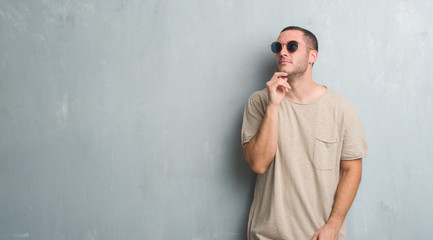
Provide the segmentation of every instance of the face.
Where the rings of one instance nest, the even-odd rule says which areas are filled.
[[[304,74],[307,70],[309,65],[310,59],[310,52],[304,39],[302,32],[297,30],[289,30],[281,33],[279,36],[277,41],[282,42],[280,43],[285,44],[288,42],[294,40],[298,42],[298,48],[295,52],[291,53],[287,51],[287,45],[284,45],[280,53],[276,54],[276,59],[279,72],[284,72],[288,73],[288,79]]]

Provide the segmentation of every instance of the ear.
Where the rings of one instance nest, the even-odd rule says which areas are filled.
[[[315,50],[310,50],[309,55],[309,63],[313,64],[317,59],[318,56],[318,52]]]

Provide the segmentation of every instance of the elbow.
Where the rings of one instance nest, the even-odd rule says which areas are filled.
[[[266,172],[267,168],[261,166],[257,166],[251,165],[251,168],[255,173],[260,174],[264,174]]]
[[[262,174],[266,172],[267,168],[261,164],[258,164],[261,162],[256,159],[248,157],[250,156],[245,155],[245,157],[247,161],[250,166],[251,170],[258,174]]]
[[[263,159],[260,159],[260,157],[257,157],[257,154],[251,154],[251,152],[247,151],[248,144],[245,144],[244,147],[244,154],[245,158],[249,164],[251,169],[251,170],[258,174],[262,174],[266,172],[267,168],[268,167],[263,164],[264,163]]]
[[[251,170],[258,174],[264,174],[266,172],[267,168],[267,166],[266,166],[260,163],[263,163],[257,159],[253,159],[255,160],[249,161],[250,168],[253,169]]]

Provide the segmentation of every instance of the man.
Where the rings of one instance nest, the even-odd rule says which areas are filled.
[[[248,239],[333,240],[346,240],[345,217],[356,194],[361,177],[362,159],[367,154],[367,147],[361,123],[357,111],[349,101],[335,91],[314,82],[312,78],[312,67],[318,56],[318,45],[316,37],[309,30],[292,26],[282,30],[277,41],[271,45],[271,50],[275,53],[278,70],[266,84],[266,88],[251,95],[245,107],[241,136],[244,149],[244,155],[252,170],[258,174],[255,187],[254,198],[250,211],[248,229]]]

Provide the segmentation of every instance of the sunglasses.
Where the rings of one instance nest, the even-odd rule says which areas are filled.
[[[283,44],[277,41],[273,42],[270,46],[271,47],[271,51],[276,54],[281,52],[284,45],[286,45],[288,52],[293,53],[298,49],[298,45],[303,45],[303,44],[296,42],[298,41],[293,40],[291,42],[290,40],[287,44]],[[308,47],[309,49],[314,50],[313,48],[309,47]],[[307,47],[306,44],[305,46]]]

